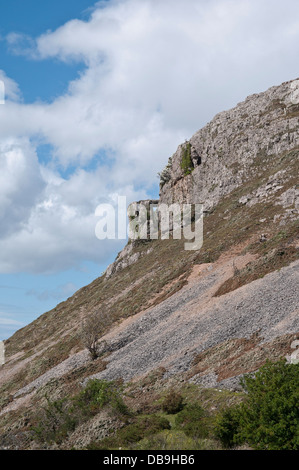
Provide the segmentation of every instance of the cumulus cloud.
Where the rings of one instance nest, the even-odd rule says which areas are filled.
[[[8,199],[9,191],[4,185],[3,191],[7,198],[0,198],[3,215],[2,234],[0,241],[0,272],[24,271],[50,273],[75,267],[79,268],[81,260],[90,260],[104,264],[111,253],[121,249],[123,241],[108,240],[103,243],[98,240],[95,235],[95,228],[98,219],[95,215],[95,208],[102,202],[108,202],[115,207],[117,202],[114,193],[109,193],[105,183],[105,172],[101,167],[92,172],[79,169],[68,178],[63,178],[51,169],[38,165],[38,169],[28,163],[22,167],[24,155],[17,152],[15,161],[18,171],[11,173],[12,183],[6,178],[12,189],[12,197]],[[138,194],[133,187],[123,185],[120,189],[121,193],[126,195],[128,203],[136,199]],[[15,182],[14,178],[18,178],[19,172],[23,178],[19,178],[21,182],[29,187],[23,191],[22,185]],[[10,158],[10,168],[15,168],[13,158]],[[39,180],[34,181],[35,172]],[[27,174],[21,173],[26,170]]]
[[[70,83],[68,93],[48,105],[27,106],[23,111],[27,116],[25,128],[30,132],[41,132],[56,149],[56,155],[63,164],[86,163],[101,148],[111,148],[122,162],[129,156],[124,149],[128,148],[139,164],[143,165],[142,152],[153,141],[152,128],[154,122],[156,147],[152,153],[153,168],[150,177],[157,171],[182,138],[187,138],[217,112],[245,97],[247,93],[257,91],[285,78],[285,69],[281,69],[281,63],[288,63],[288,76],[296,78],[297,66],[293,60],[297,53],[296,40],[299,34],[296,19],[299,8],[298,2],[288,0],[289,8],[281,9],[281,2],[273,1],[270,10],[268,1],[246,0],[178,1],[124,0],[100,3],[87,21],[74,19],[54,31],[50,31],[35,39],[32,55],[41,59],[53,58],[62,60],[83,62],[86,66],[79,78]],[[15,121],[16,112],[7,115],[6,131],[21,124]],[[9,39],[14,45],[19,36],[15,33]],[[138,149],[134,145],[137,139],[139,143]],[[290,18],[289,11],[294,12]]]
[[[7,139],[0,142],[0,237],[6,236],[21,229],[28,219],[32,208],[36,203],[40,194],[44,187],[44,183],[40,171],[37,157],[27,140],[23,139],[17,140]]]
[[[127,195],[129,201],[145,197],[157,180],[156,175],[163,167],[180,142],[188,138],[218,112],[234,105],[249,94],[298,76],[297,62],[299,38],[298,18],[299,3],[294,0],[286,0],[282,9],[280,1],[256,0],[162,0],[113,0],[97,3],[87,21],[75,19],[36,38],[30,38],[18,33],[12,33],[6,37],[10,49],[39,60],[54,58],[65,62],[76,61],[85,65],[77,79],[69,83],[68,92],[49,103],[24,104],[18,101],[19,92],[15,82],[7,80],[8,98],[6,105],[0,107],[0,136],[4,142],[0,148],[1,181],[0,194],[0,217],[7,222],[1,225],[0,253],[0,270],[9,272],[19,268],[34,271],[62,269],[88,259],[103,261],[115,248],[115,242],[100,245],[94,235],[96,205],[102,201],[109,202],[116,193]],[[38,162],[35,142],[49,143],[53,149],[51,164],[46,167]],[[76,170],[65,178],[60,175],[60,169],[75,166]]]
[[[17,83],[6,75],[6,73],[2,70],[0,70],[0,80],[4,86],[4,102],[6,100],[5,99],[9,99],[11,101],[20,101],[22,97],[21,92]]]
[[[24,55],[33,58],[35,55],[34,51],[35,47],[35,40],[28,35],[22,33],[12,32],[5,37],[9,50],[16,55]],[[36,58],[38,57],[36,54]]]

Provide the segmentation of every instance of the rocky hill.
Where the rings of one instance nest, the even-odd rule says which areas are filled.
[[[278,163],[278,155],[280,160],[291,151],[298,149],[299,80],[295,80],[270,89],[263,93],[251,96],[231,110],[219,113],[209,124],[199,131],[187,142],[183,143],[169,160],[167,167],[162,171],[161,188],[161,202],[204,202],[206,211],[210,211],[222,198],[237,188],[253,180],[255,184],[243,198],[241,203],[252,205],[258,202],[264,202],[268,196],[272,196],[284,186],[289,176],[283,168],[272,171]],[[290,206],[294,204],[298,209],[299,199],[298,189],[294,186],[279,195],[282,203]],[[257,177],[266,176],[265,171],[268,167],[268,180],[259,182]]]
[[[298,173],[299,169],[299,80],[294,80],[249,97],[231,110],[222,112],[188,141],[181,144],[161,173],[159,203],[204,203],[204,244],[200,251],[185,251],[184,240],[137,240],[129,243],[103,275],[52,310],[17,332],[5,342],[7,362],[0,369],[0,448],[45,448],[32,439],[32,428],[38,421],[38,411],[49,399],[56,400],[79,393],[91,378],[120,381],[126,389],[127,404],[137,411],[147,411],[156,406],[169,388],[182,389],[202,394],[204,390],[225,390],[222,403],[218,398],[206,400],[211,409],[237,398],[240,390],[239,379],[243,374],[257,371],[266,361],[293,357],[299,336],[299,259],[298,219],[299,203]],[[84,447],[92,441],[100,441],[119,425],[118,420],[100,413],[68,434],[61,444],[63,448]],[[95,313],[104,320],[100,357],[93,361],[81,341],[82,322]]]

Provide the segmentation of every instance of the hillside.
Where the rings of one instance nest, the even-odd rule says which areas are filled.
[[[152,411],[169,389],[185,390],[188,400],[200,395],[211,409],[240,399],[239,379],[243,374],[257,370],[267,361],[290,356],[294,351],[294,341],[299,339],[299,223],[298,219],[299,203],[299,80],[294,80],[249,97],[233,109],[222,112],[188,141],[180,145],[161,174],[159,203],[187,202],[204,203],[204,244],[200,251],[184,251],[184,240],[142,240],[130,242],[103,275],[59,305],[16,333],[6,341],[6,364],[0,368],[0,448],[39,448],[44,446],[32,441],[31,428],[37,421],[37,412],[50,396],[51,400],[77,394],[91,377],[117,381],[125,386],[127,404],[137,411]],[[120,426],[118,419],[99,414],[94,417],[62,442],[62,447],[82,447],[109,435],[108,429]],[[81,322],[95,312],[105,319],[101,356],[93,362],[80,340]],[[221,401],[215,390],[224,390]]]

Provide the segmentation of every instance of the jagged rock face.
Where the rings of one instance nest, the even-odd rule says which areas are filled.
[[[129,266],[137,261],[140,255],[140,253],[132,253],[134,245],[132,242],[131,244],[127,244],[124,248],[118,255],[116,259],[113,263],[108,266],[105,272],[105,279],[109,279],[112,275],[128,266]]]
[[[108,279],[117,272],[122,270],[128,266],[136,262],[142,254],[141,252],[134,252],[134,249],[138,241],[131,240],[131,243],[127,244],[119,254],[114,262],[108,266],[105,272],[105,278]],[[131,204],[132,206],[136,204],[136,210],[138,210],[139,205],[143,205],[149,212],[151,205],[157,205],[159,201],[157,200],[152,200],[142,200]]]
[[[190,141],[180,145],[170,160],[161,179],[160,188],[160,202],[170,204],[174,202],[183,203],[204,203],[204,209],[208,211],[216,205],[220,199],[256,175],[257,170],[256,163],[266,165],[270,158],[275,159],[284,154],[299,147],[299,79],[271,88],[262,94],[254,94],[232,109],[217,114],[213,120],[193,136]],[[254,198],[248,195],[248,201]]]

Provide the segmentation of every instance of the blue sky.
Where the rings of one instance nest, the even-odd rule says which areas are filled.
[[[84,18],[88,17],[90,8],[96,3],[89,0],[66,0],[62,1],[54,0],[45,0],[41,1],[33,0],[11,0],[8,2],[2,2],[0,21],[0,34],[2,38],[13,32],[20,32],[30,38],[38,36],[49,29],[53,30],[65,23],[72,18]],[[33,102],[39,99],[49,101],[65,92],[69,81],[76,77],[77,73],[82,69],[83,64],[65,64],[54,60],[30,61],[29,65],[27,58],[20,56],[16,59],[15,55],[11,53],[4,40],[0,42],[1,65],[8,76],[13,77],[19,85],[23,95],[25,102]]]
[[[0,79],[5,85],[5,104],[0,106],[0,339],[4,339],[99,276],[124,245],[124,240],[98,240],[95,235],[97,205],[103,202],[116,206],[117,195],[126,196],[128,203],[135,200],[158,196],[158,174],[179,144],[189,138],[218,112],[234,106],[250,94],[298,77],[299,5],[296,0],[274,1],[256,0],[111,0],[96,3],[88,0],[11,0],[0,5]]]

